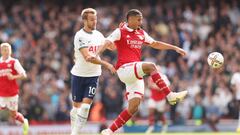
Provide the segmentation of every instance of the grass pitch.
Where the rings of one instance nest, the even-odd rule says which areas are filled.
[[[237,133],[229,132],[215,133],[198,133],[194,132],[196,133],[191,132],[189,133],[153,133],[149,134],[139,133],[134,133],[130,134],[132,133],[124,134],[116,134],[119,135],[240,135]]]
[[[240,135],[240,133],[232,132],[218,132],[220,133],[216,132],[210,132],[212,133],[208,132],[201,132],[203,133],[199,132],[185,132],[180,133],[153,133],[149,134],[141,133],[125,133],[121,134],[117,133],[113,135]],[[90,135],[95,135],[93,134],[87,134]],[[79,134],[82,135],[84,134]],[[86,135],[85,133],[84,135]]]
[[[118,135],[240,135],[236,133],[232,133],[226,132],[224,133],[155,133],[149,134],[139,133],[135,133],[121,134],[115,134]]]

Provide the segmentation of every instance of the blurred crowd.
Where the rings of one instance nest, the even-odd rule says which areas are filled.
[[[70,70],[73,64],[73,36],[82,26],[80,14],[83,8],[92,7],[98,11],[98,22],[97,29],[107,36],[125,19],[125,13],[132,8],[136,8],[142,11],[144,18],[143,23],[143,27],[154,39],[170,43],[183,48],[188,54],[184,57],[179,56],[175,51],[160,51],[152,49],[149,47],[144,47],[142,52],[144,61],[151,61],[161,66],[161,72],[167,75],[171,83],[171,89],[174,91],[189,90],[189,95],[185,101],[174,106],[166,106],[166,114],[176,123],[183,123],[189,119],[206,119],[213,120],[221,118],[236,119],[238,116],[238,109],[234,91],[231,86],[230,81],[233,73],[239,71],[240,66],[240,1],[234,0],[230,0],[226,1],[222,0],[184,0],[180,1],[176,0],[165,1],[161,0],[140,0],[136,1],[118,0],[93,0],[89,1],[85,0],[75,0],[71,1],[57,0],[46,1],[42,0],[36,1],[20,1],[9,0],[7,1],[0,1],[0,42],[8,42],[12,44],[14,53],[14,57],[18,58],[27,72],[28,80],[20,82],[20,99],[19,108],[22,113],[33,122],[44,122],[69,121],[69,112],[71,107]],[[90,115],[90,120],[95,121],[113,119],[118,115],[126,104],[124,97],[124,86],[118,79],[116,75],[114,76],[104,69],[99,81],[100,85],[92,108],[94,115]],[[225,61],[224,68],[221,73],[216,73],[211,70],[207,63],[207,57],[209,53],[215,51],[220,52],[224,55]],[[115,63],[116,59],[116,53],[108,51],[103,54],[102,58],[110,62]],[[142,105],[138,118],[145,119],[147,116],[146,106]],[[146,99],[148,99],[148,87],[146,87]]]

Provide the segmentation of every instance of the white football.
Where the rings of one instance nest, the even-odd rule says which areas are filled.
[[[213,68],[219,68],[223,66],[224,62],[224,58],[222,54],[218,52],[213,52],[209,54],[207,59],[209,66],[211,66]]]

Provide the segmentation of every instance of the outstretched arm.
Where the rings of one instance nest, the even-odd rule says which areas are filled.
[[[154,41],[148,46],[152,46],[150,47],[160,50],[174,50],[183,56],[186,55],[186,52],[182,49],[178,47],[164,42],[158,41]]]
[[[7,76],[9,80],[15,80],[26,79],[27,77],[27,75],[24,69],[20,63],[19,60],[16,60],[14,64],[14,68],[17,72],[19,74],[13,75],[12,73],[8,73]]]

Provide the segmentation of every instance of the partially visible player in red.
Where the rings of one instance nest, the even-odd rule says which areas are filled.
[[[147,135],[148,134],[154,131],[155,124],[156,124],[159,119],[159,116],[162,123],[162,127],[161,132],[163,133],[167,131],[168,125],[167,120],[164,114],[165,113],[166,103],[165,97],[166,97],[163,91],[160,90],[158,86],[154,83],[151,77],[149,77],[148,80],[148,87],[150,91],[150,96],[148,101],[149,115],[149,127],[146,131]],[[170,84],[170,83],[166,75],[161,74],[161,75],[163,79],[167,85],[168,87]]]
[[[141,51],[143,44],[159,50],[174,50],[183,56],[187,53],[184,50],[176,46],[159,41],[155,40],[146,33],[141,27],[143,18],[142,14],[139,10],[135,9],[131,9],[127,14],[126,19],[127,17],[127,22],[124,26],[124,24],[120,24],[120,28],[118,28],[106,39],[105,44],[99,51],[98,54],[99,54],[107,48],[115,48],[111,46],[116,46],[117,52],[117,57],[118,57],[116,66],[117,72],[119,78],[126,86],[126,91],[127,91],[126,95],[129,104],[127,108],[121,112],[119,116],[113,122],[108,129],[103,130],[101,133],[103,135],[110,135],[114,133],[118,129],[122,127],[137,111],[143,97],[144,93],[144,85],[143,76],[147,75],[151,76],[153,81],[165,95],[165,96],[170,104],[176,104],[176,102],[183,100],[186,95],[187,95],[187,91],[177,92],[172,92],[163,80],[163,77],[159,73],[154,63],[148,62],[141,62]]]
[[[22,123],[23,127],[23,135],[28,135],[29,124],[27,119],[25,119],[23,115],[17,111],[18,109],[18,96],[19,88],[17,83],[16,80],[20,79],[24,79],[27,77],[25,71],[20,63],[17,59],[11,57],[11,53],[12,53],[11,49],[11,45],[8,43],[2,43],[0,46],[1,53],[0,62],[0,109],[8,109],[12,118],[21,123]]]

